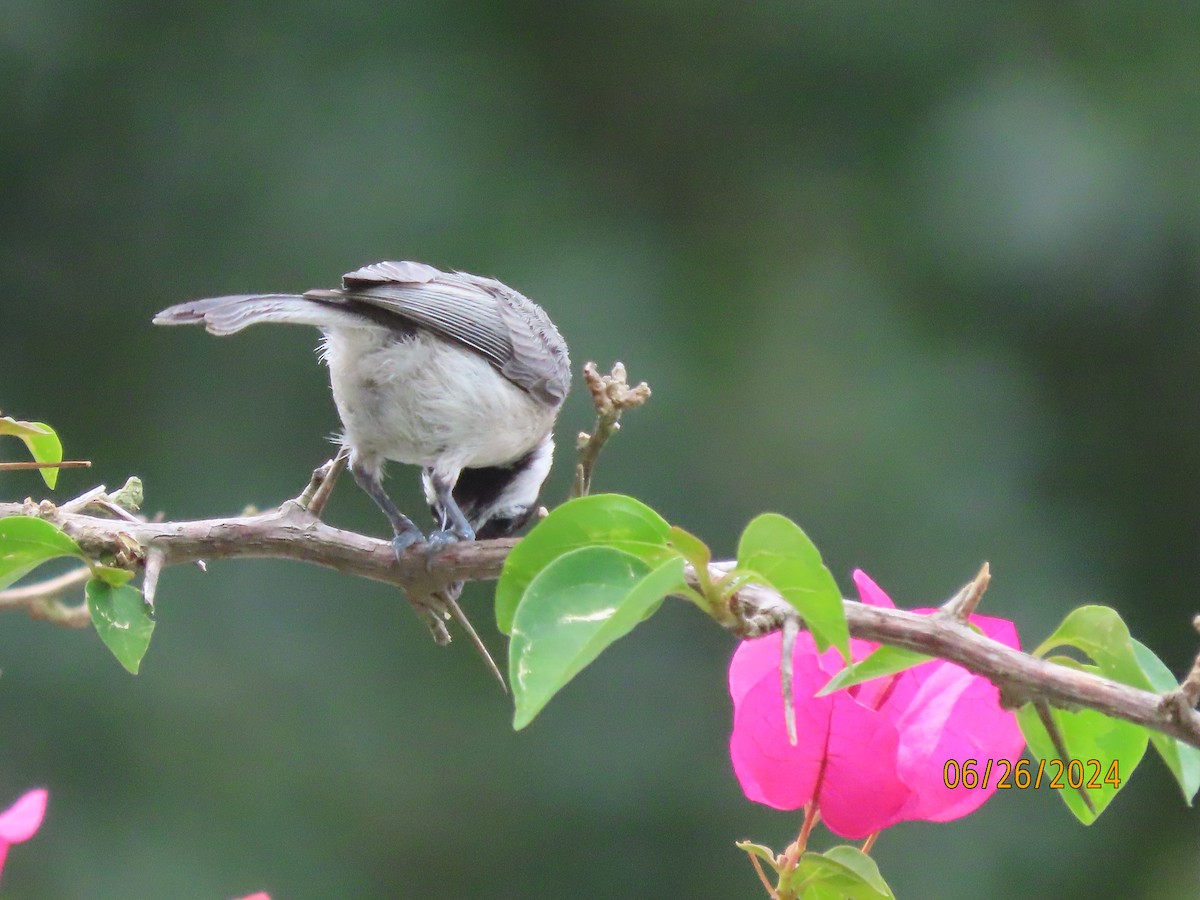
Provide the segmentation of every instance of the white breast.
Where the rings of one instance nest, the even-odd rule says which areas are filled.
[[[552,427],[556,411],[538,402],[499,374],[481,355],[422,331],[400,339],[394,331],[370,326],[329,330],[324,338],[322,356],[330,368],[333,396],[344,426],[344,443],[366,464],[387,459],[434,468],[440,475],[453,476],[463,467],[502,465],[521,457],[537,444]]]

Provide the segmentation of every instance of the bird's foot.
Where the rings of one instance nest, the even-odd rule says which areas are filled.
[[[395,534],[392,540],[392,545],[395,554],[398,560],[409,547],[425,540],[424,536],[418,529],[414,528],[415,529],[402,531]]]
[[[462,541],[463,537],[453,531],[444,529],[431,532],[426,539],[427,550],[427,554],[431,556],[437,554],[447,547]]]

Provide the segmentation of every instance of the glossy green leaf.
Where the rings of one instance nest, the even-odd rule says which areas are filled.
[[[30,423],[45,429],[46,433],[29,435],[22,437],[35,461],[42,463],[60,463],[63,459],[63,450],[61,442],[55,431],[42,423]],[[58,468],[49,467],[38,470],[47,486],[52,490],[56,487],[59,472]]]
[[[54,430],[43,423],[25,422],[17,421],[9,417],[2,417],[0,421],[0,435],[12,435],[20,438],[27,446],[34,460],[43,463],[60,463],[63,458],[61,441]],[[45,482],[50,489],[55,489],[59,470],[55,468],[44,468],[39,470]]]
[[[1026,704],[1016,714],[1031,753],[1038,759],[1041,767],[1041,787],[1054,790],[1083,824],[1090,824],[1100,815],[1131,776],[1144,755],[1148,740],[1148,730],[1142,726],[1112,718],[1089,708],[1072,713],[1052,707],[1050,713],[1064,739],[1070,759],[1061,759],[1032,704]],[[1089,809],[1076,786],[1082,781],[1094,809]],[[1056,775],[1059,785],[1051,784]],[[1078,765],[1071,770],[1072,760]],[[1104,780],[1112,774],[1115,778]]]
[[[1109,607],[1091,605],[1072,610],[1052,635],[1035,651],[1035,655],[1044,656],[1055,648],[1071,647],[1085,653],[1096,665],[1096,671],[1105,677],[1149,691],[1160,693],[1175,689],[1177,684],[1171,672],[1151,650],[1132,638],[1127,627],[1117,612]],[[1189,805],[1200,789],[1200,750],[1156,731],[1149,731],[1149,738],[1177,781]]]
[[[509,677],[515,701],[514,728],[524,728],[559,690],[613,642],[627,633],[663,598],[683,585],[683,559],[675,556],[654,567],[636,555],[609,545],[578,548],[555,559],[535,576],[514,616],[509,647]]]
[[[880,874],[874,860],[855,847],[843,844],[823,854],[812,852],[804,853],[788,881],[789,888],[801,897],[821,896],[821,892],[853,900],[894,900],[894,895]]]
[[[756,573],[768,585],[780,593],[803,617],[819,648],[823,650],[830,645],[837,647],[845,659],[849,660],[849,637],[841,594],[832,576],[821,560],[820,554],[804,532],[792,521],[778,514],[766,513],[757,517],[748,524],[739,540],[738,555],[738,568]]]
[[[47,521],[27,516],[19,516],[0,519],[0,589],[9,586],[45,562],[60,557],[82,557],[82,553],[75,541]]]
[[[98,635],[120,663],[132,674],[137,674],[153,633],[155,623],[140,591],[130,586],[114,587],[98,579],[92,579],[85,586],[88,610]]]
[[[865,658],[844,668],[821,689],[815,696],[823,696],[845,688],[881,677],[895,674],[917,666],[933,657],[905,648],[882,645]]]
[[[1184,743],[1160,732],[1151,730],[1150,740],[1176,779],[1188,804],[1191,805],[1200,787],[1200,749]],[[1178,687],[1175,677],[1164,663],[1147,647],[1136,640],[1132,641],[1134,654],[1149,684],[1148,689],[1160,693],[1164,693],[1174,690]]]
[[[511,633],[516,610],[531,582],[552,560],[581,547],[604,545],[620,549],[650,563],[660,562],[675,553],[667,545],[669,524],[649,507],[630,497],[613,494],[598,494],[574,499],[556,508],[519,542],[506,559],[496,588],[495,611],[498,628],[505,633]]]

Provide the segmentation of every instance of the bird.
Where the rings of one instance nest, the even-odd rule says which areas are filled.
[[[208,332],[222,337],[263,322],[312,325],[321,331],[320,354],[329,369],[333,398],[343,428],[339,436],[353,478],[386,516],[393,530],[392,545],[398,558],[411,546],[424,543],[429,555],[457,542],[511,535],[530,521],[552,464],[554,424],[571,385],[568,345],[541,306],[497,280],[411,261],[381,261],[344,274],[339,288],[301,292],[233,295],[191,301],[166,308],[152,318],[156,325],[203,324]],[[387,461],[420,466],[423,492],[438,527],[427,535],[391,500],[382,483]]]

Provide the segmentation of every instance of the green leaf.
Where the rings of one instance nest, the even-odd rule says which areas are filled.
[[[736,841],[735,846],[749,854],[758,858],[764,862],[773,870],[779,872],[779,866],[777,862],[777,855],[768,847],[748,841]]]
[[[48,426],[16,420],[10,417],[0,417],[0,435],[11,435],[23,438],[32,435],[44,435],[50,430]]]
[[[578,548],[555,559],[534,578],[514,615],[509,648],[509,677],[515,701],[514,729],[524,728],[559,690],[613,642],[627,633],[665,596],[680,589],[683,582],[683,559],[672,557],[654,567],[636,555],[609,545]]]
[[[824,856],[828,859],[838,863],[851,870],[882,897],[893,898],[893,893],[881,875],[876,862],[872,858],[857,847],[850,845],[838,845],[825,852]]]
[[[725,574],[716,584],[710,577],[709,566],[711,562],[711,552],[709,547],[695,535],[677,526],[672,526],[669,531],[668,538],[670,546],[677,552],[681,554],[694,569],[699,587],[699,591],[689,588],[684,594],[702,610],[720,622],[731,618],[727,602],[728,595],[723,593],[723,588],[730,584],[734,573]]]
[[[0,589],[9,586],[48,560],[63,557],[84,557],[77,543],[49,522],[29,516],[17,516],[0,519]]]
[[[155,625],[140,591],[128,586],[115,587],[97,579],[91,579],[85,586],[87,604],[93,623],[100,638],[125,669],[136,676],[149,644]]]
[[[620,549],[650,563],[660,562],[674,553],[667,545],[669,524],[649,507],[630,497],[612,494],[598,494],[574,499],[556,508],[516,545],[505,561],[496,589],[495,610],[498,628],[505,633],[511,633],[516,610],[531,582],[552,560],[581,547],[604,545]]]
[[[1031,753],[1041,762],[1041,786],[1055,790],[1074,815],[1087,826],[1100,815],[1131,776],[1144,755],[1148,740],[1148,730],[1142,726],[1109,717],[1094,710],[1086,709],[1074,713],[1051,707],[1050,714],[1062,735],[1070,759],[1061,759],[1032,704],[1026,704],[1016,714]],[[1089,809],[1077,788],[1082,780],[1094,809]],[[1117,785],[1105,780],[1108,775],[1115,775]],[[1056,775],[1059,785],[1053,784]]]
[[[864,659],[847,666],[818,691],[816,696],[823,696],[848,687],[880,677],[896,674],[918,665],[933,658],[919,652],[904,648],[882,645]]]
[[[1046,656],[1050,651],[1063,646],[1072,647],[1088,655],[1104,676],[1123,683],[1149,690],[1149,683],[1134,654],[1131,637],[1127,627],[1116,610],[1103,606],[1089,605],[1071,611],[1052,635],[1045,640],[1034,652],[1034,656]]]
[[[780,593],[803,617],[820,650],[832,645],[838,648],[844,659],[849,660],[849,637],[841,594],[831,574],[824,565],[816,548],[799,526],[783,516],[767,512],[749,522],[741,537],[738,549],[738,567],[754,572],[768,585]]]
[[[43,423],[19,422],[9,417],[0,418],[0,435],[9,434],[16,436],[25,442],[34,460],[41,463],[62,463],[63,453],[61,442],[54,430]],[[44,468],[39,470],[44,481],[51,490],[55,488],[59,470],[55,468]]]
[[[1054,649],[1065,646],[1074,648],[1086,654],[1096,665],[1097,671],[1105,677],[1149,691],[1160,693],[1176,689],[1177,684],[1171,672],[1151,650],[1132,638],[1124,622],[1115,610],[1102,606],[1084,606],[1072,611],[1054,633],[1035,651],[1035,655],[1044,656]],[[1156,731],[1149,731],[1149,738],[1176,779],[1189,805],[1200,789],[1200,750]]]
[[[1184,743],[1160,732],[1151,730],[1150,740],[1176,779],[1189,806],[1200,789],[1200,749]],[[1149,648],[1137,641],[1132,640],[1134,654],[1149,684],[1148,690],[1164,693],[1175,690],[1178,685],[1171,671]]]
[[[22,437],[35,461],[42,463],[60,463],[63,459],[63,450],[61,442],[57,434],[47,426],[42,423],[31,423],[49,432],[45,434],[30,435]],[[58,468],[51,467],[39,469],[45,483],[51,490],[55,489],[59,472]]]
[[[708,566],[711,561],[711,550],[700,538],[677,526],[671,526],[668,533],[669,542],[697,571],[698,576],[706,579]]]
[[[894,900],[894,895],[880,874],[877,866],[873,860],[856,847],[843,844],[823,854],[812,852],[804,853],[788,881],[788,887],[798,895],[803,897],[814,896],[814,889],[819,896],[831,895],[858,900]]]

